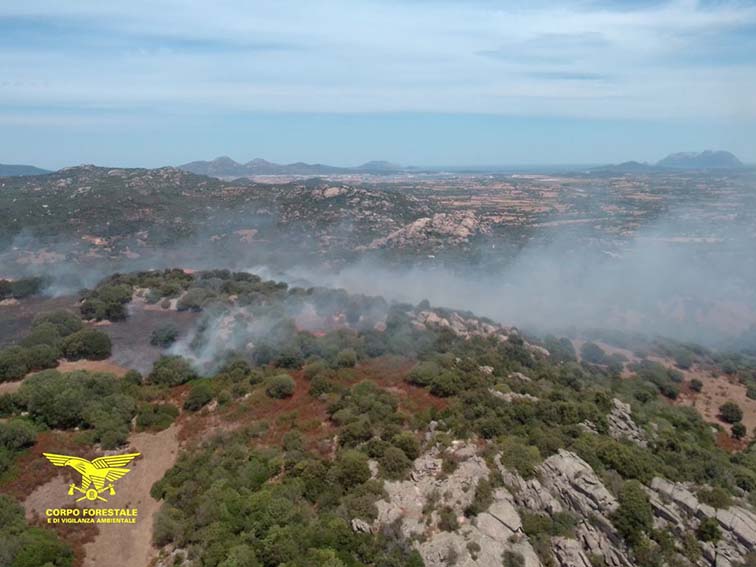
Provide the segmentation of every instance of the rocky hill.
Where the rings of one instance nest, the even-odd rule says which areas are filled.
[[[743,163],[733,154],[727,151],[718,151],[706,150],[700,153],[692,152],[684,152],[671,154],[659,161],[656,165],[663,168],[686,169],[735,169],[743,167]]]
[[[363,248],[434,212],[432,208],[415,198],[380,188],[362,188],[316,180],[274,185],[257,183],[247,180],[226,181],[173,168],[147,169],[116,169],[80,165],[43,176],[3,178],[0,182],[0,207],[8,214],[0,229],[0,243],[9,244],[22,233],[38,252],[48,244],[59,248],[65,242],[68,251],[82,256],[92,252],[109,256],[142,255],[163,246],[179,246],[193,239],[197,252],[206,246],[218,248],[214,253],[241,258],[244,253],[269,247],[293,250],[323,251],[335,257]],[[420,247],[434,243],[415,236],[412,243]]]

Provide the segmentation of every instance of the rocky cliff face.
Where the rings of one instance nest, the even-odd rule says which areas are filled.
[[[705,520],[712,519],[716,521],[721,533],[721,538],[716,544],[709,542],[702,542],[703,556],[699,565],[714,565],[718,567],[729,567],[741,564],[744,555],[756,549],[756,514],[751,510],[739,505],[732,506],[725,509],[716,509],[699,501],[692,490],[693,486],[672,482],[658,477],[653,479],[648,490],[649,497],[655,512],[655,524],[659,527],[666,527],[681,538],[686,530],[695,529]]]
[[[397,526],[404,537],[412,542],[428,567],[459,566],[498,567],[502,565],[577,567],[631,567],[637,563],[612,519],[619,506],[618,499],[587,462],[574,453],[563,449],[545,459],[532,478],[524,478],[505,463],[500,453],[484,459],[478,446],[456,440],[447,448],[436,446],[416,460],[409,480],[385,482],[386,498],[378,502],[378,517],[372,525],[362,522],[358,529],[374,531],[389,525]],[[653,511],[655,528],[666,530],[678,538],[674,565],[694,565],[704,567],[736,567],[756,548],[756,515],[745,503],[717,510],[699,501],[692,486],[675,483],[658,477],[645,487]],[[565,534],[535,540],[526,533],[522,518],[536,516],[552,518],[560,515],[574,518],[574,526]],[[636,443],[646,443],[645,433],[633,421],[629,407],[615,399],[608,422],[615,436]],[[694,559],[683,555],[683,537],[694,532],[706,518],[715,520],[721,531],[719,543],[700,542],[701,553]],[[469,513],[481,481],[493,487],[485,508],[474,515]]]

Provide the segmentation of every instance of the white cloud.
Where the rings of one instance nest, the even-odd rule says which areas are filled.
[[[608,117],[756,117],[756,56],[733,66],[726,60],[703,65],[690,60],[690,51],[756,23],[756,7],[736,1],[711,4],[682,0],[633,9],[583,2],[523,5],[488,2],[299,0],[185,2],[176,0],[111,2],[37,0],[24,2],[13,0],[0,6],[0,26],[41,26],[49,41],[20,42],[1,45],[0,63],[5,79],[0,81],[0,105],[159,106],[179,105],[210,110],[341,112],[420,111]]]

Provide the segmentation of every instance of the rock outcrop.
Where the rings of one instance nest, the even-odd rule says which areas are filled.
[[[636,424],[632,417],[630,405],[615,398],[612,401],[613,407],[611,411],[607,416],[609,435],[614,438],[620,440],[628,440],[642,447],[647,447],[647,440],[645,432]]]
[[[385,483],[387,498],[377,503],[378,518],[372,527],[364,523],[353,523],[353,530],[362,532],[375,531],[383,525],[398,523],[402,535],[413,542],[428,567],[444,567],[451,565],[470,567],[499,567],[505,554],[511,554],[526,567],[539,567],[545,563],[565,567],[592,567],[598,558],[608,567],[633,567],[632,555],[610,519],[620,504],[587,462],[574,453],[563,449],[547,458],[538,468],[535,476],[527,479],[507,468],[499,455],[493,458],[496,472],[504,484],[494,490],[491,506],[472,517],[465,516],[465,509],[473,502],[478,483],[491,477],[491,470],[472,445],[456,441],[449,450],[433,449],[416,460],[409,480]],[[691,486],[656,478],[646,488],[654,514],[655,528],[669,531],[678,538],[695,531],[703,519],[712,518],[718,522],[722,536],[716,544],[700,541],[701,557],[693,563],[678,556],[682,563],[704,567],[735,567],[741,564],[747,554],[756,550],[756,515],[744,506],[737,505],[718,510],[699,501]],[[574,528],[566,535],[550,538],[545,549],[540,535],[536,547],[524,531],[522,516],[525,512],[551,516],[565,511],[575,519]],[[629,408],[615,402],[615,409],[623,414],[624,432],[629,429],[624,416],[629,415]],[[458,465],[450,472],[444,472],[444,452]],[[536,548],[550,557],[539,557]]]
[[[413,540],[427,567],[446,567],[452,564],[459,566],[500,567],[504,552],[510,552],[522,557],[525,567],[541,567],[541,562],[522,531],[522,522],[511,493],[503,487],[494,492],[494,501],[487,510],[472,518],[464,516],[465,509],[472,503],[477,485],[483,479],[488,479],[490,471],[484,460],[478,455],[475,446],[456,443],[449,451],[449,457],[459,464],[448,475],[442,471],[442,451],[434,449],[416,460],[409,481],[385,482],[387,499],[377,503],[378,515],[374,528],[399,521],[402,536]],[[449,527],[441,522],[441,512],[454,518],[459,527],[452,531],[444,531]]]
[[[383,237],[375,239],[367,247],[373,249],[389,247],[402,248],[435,245],[456,245],[467,242],[476,235],[487,230],[473,212],[469,211],[461,212],[439,213],[417,219]]]
[[[756,551],[756,514],[742,506],[734,506],[724,509],[717,509],[699,501],[689,485],[671,482],[657,477],[652,480],[651,485],[647,492],[655,513],[655,522],[658,527],[666,527],[680,537],[684,531],[697,528],[704,519],[711,518],[715,519],[720,527],[721,539],[717,544],[703,543],[703,557],[708,563],[717,567],[729,567],[739,564],[747,553]]]

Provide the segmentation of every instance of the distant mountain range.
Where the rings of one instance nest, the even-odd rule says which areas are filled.
[[[270,175],[327,175],[357,173],[385,174],[405,170],[402,166],[384,161],[371,161],[356,167],[340,167],[321,164],[310,164],[302,162],[287,164],[278,164],[257,158],[245,163],[239,163],[228,157],[223,156],[210,161],[196,161],[178,166],[182,170],[193,173],[215,177],[240,177]]]
[[[5,164],[0,164],[0,177],[41,175],[49,173],[51,171],[28,165]]]
[[[674,169],[686,170],[737,169],[745,166],[733,153],[726,151],[720,151],[706,150],[700,153],[694,152],[681,152],[671,154],[654,164],[634,161],[629,161],[617,164],[594,168],[593,171],[622,172],[628,173],[660,171]]]

